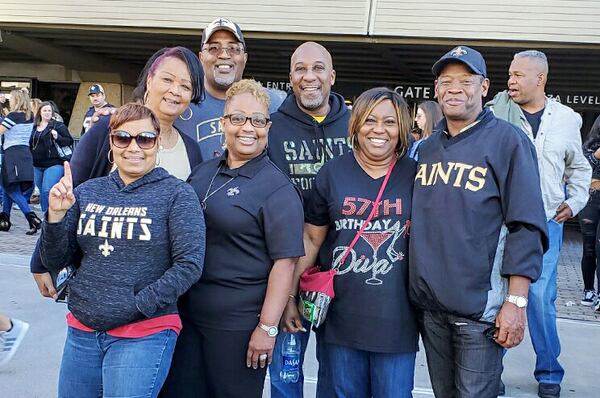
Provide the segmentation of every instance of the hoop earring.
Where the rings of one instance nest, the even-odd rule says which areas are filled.
[[[112,160],[111,161],[112,148],[111,150],[110,148],[107,154],[108,161],[110,164],[114,164],[114,155]]]
[[[148,100],[148,96],[149,92],[147,88],[146,90],[143,97],[143,105],[147,104]]]

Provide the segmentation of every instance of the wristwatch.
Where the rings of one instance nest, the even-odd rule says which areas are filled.
[[[522,296],[514,295],[507,294],[505,298],[505,302],[507,302],[511,303],[515,305],[519,308],[526,308],[528,303],[528,302],[527,298]]]
[[[276,337],[278,334],[278,330],[277,326],[269,326],[262,323],[259,323],[259,328],[265,331],[269,337]]]

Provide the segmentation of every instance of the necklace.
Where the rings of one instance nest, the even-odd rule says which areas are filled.
[[[206,210],[207,205],[206,204],[207,199],[209,198],[223,188],[228,184],[235,179],[235,176],[227,180],[227,181],[217,188],[212,192],[210,192],[216,177],[219,173],[221,169],[220,165],[216,172],[213,176],[211,180],[204,198],[201,203],[202,210]]]
[[[39,126],[37,126],[34,130],[33,136],[32,139],[32,149],[35,150],[36,150],[39,143],[42,135],[48,125],[47,123],[45,128],[41,131],[38,130]]]
[[[170,149],[176,145],[178,139],[177,134],[178,133],[172,134],[173,130],[172,126],[170,130],[169,130],[168,134],[161,134],[160,139],[159,150]],[[172,146],[171,143],[167,141],[169,139],[174,136],[175,136],[175,142]]]

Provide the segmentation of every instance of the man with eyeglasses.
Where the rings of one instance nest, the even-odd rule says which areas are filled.
[[[331,55],[326,48],[316,42],[305,42],[298,47],[291,56],[289,77],[292,89],[277,112],[271,115],[272,125],[269,131],[269,139],[268,154],[271,160],[287,175],[301,191],[305,205],[310,194],[316,174],[326,161],[350,151],[348,140],[348,126],[350,112],[342,96],[331,91],[336,76]],[[283,366],[281,349],[286,333],[279,333],[277,340],[270,369],[271,393],[272,398],[298,398],[303,396],[303,383],[302,364],[309,336],[310,323],[300,323],[296,307],[295,292],[290,295],[285,314],[294,314],[295,321],[282,319],[282,329],[286,332],[296,333],[301,342],[300,378],[298,382],[287,384],[281,380],[280,373]],[[326,378],[320,366],[317,396],[332,396],[326,390]],[[299,275],[295,275],[294,286],[297,286]],[[320,363],[324,359],[319,357]]]
[[[200,53],[199,57],[204,70],[204,85],[206,90],[205,99],[196,105],[191,104],[175,123],[175,127],[191,136],[199,142],[203,159],[208,160],[220,156],[224,150],[224,141],[222,127],[218,121],[223,114],[225,99],[225,93],[233,83],[241,80],[248,57],[244,37],[239,25],[226,18],[220,17],[211,22],[203,31]],[[285,93],[277,90],[267,89],[271,101],[269,109],[270,114],[275,112],[283,100]]]

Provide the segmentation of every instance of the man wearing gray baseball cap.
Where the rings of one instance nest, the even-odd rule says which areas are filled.
[[[414,186],[410,248],[409,295],[418,312],[432,386],[436,397],[487,398],[497,397],[503,350],[517,345],[523,340],[529,284],[540,276],[542,255],[548,246],[546,223],[537,170],[535,149],[527,137],[516,127],[495,117],[491,111],[482,107],[482,100],[489,88],[485,62],[480,52],[465,46],[457,46],[441,57],[433,66],[436,95],[445,117],[432,134],[419,148],[417,173]]]
[[[223,114],[226,92],[232,84],[242,79],[248,56],[245,39],[240,26],[229,19],[224,17],[219,17],[206,26],[202,35],[199,57],[204,71],[204,86],[206,90],[205,99],[196,105],[192,104],[176,121],[174,126],[191,136],[199,143],[204,162],[219,156],[224,152],[224,143],[223,132],[219,121]],[[278,109],[287,94],[278,90],[267,89],[270,99],[269,113],[273,113]]]

